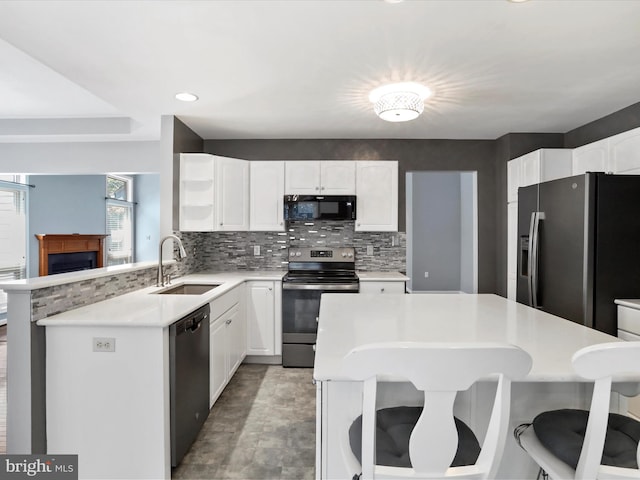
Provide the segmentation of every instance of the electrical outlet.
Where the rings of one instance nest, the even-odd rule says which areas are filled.
[[[115,352],[115,338],[95,337],[93,339],[93,352]]]
[[[253,248],[253,252],[254,256],[259,256],[260,254],[260,247],[259,245],[255,245]]]
[[[367,251],[367,255],[371,255],[370,256],[374,254],[374,250],[372,245],[368,245],[367,248],[366,253]]]
[[[427,271],[424,272],[424,277],[427,278],[429,278],[429,272]]]

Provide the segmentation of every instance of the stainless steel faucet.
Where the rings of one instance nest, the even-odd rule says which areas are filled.
[[[186,258],[187,255],[180,238],[175,235],[168,235],[161,240],[159,246],[159,254],[158,267],[157,282],[156,286],[161,287],[165,286],[165,277],[163,273],[162,252],[163,248],[163,244],[167,239],[171,238],[177,241],[179,249],[179,258],[182,259]],[[167,279],[166,283],[169,284],[169,279]]]

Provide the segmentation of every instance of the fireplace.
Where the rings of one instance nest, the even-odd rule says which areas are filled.
[[[54,274],[104,267],[104,240],[107,235],[101,234],[36,234],[39,241],[39,276]]]

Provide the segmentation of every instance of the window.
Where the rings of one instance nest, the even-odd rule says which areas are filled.
[[[24,177],[15,175],[0,175],[0,280],[5,281],[26,278],[26,200],[28,186],[24,184]],[[0,321],[6,319],[7,301],[7,294],[0,289]]]
[[[107,223],[106,232],[109,236],[107,238],[107,265],[113,265],[124,264],[133,262],[133,226],[134,220],[133,201],[133,180],[129,177],[108,175],[106,179],[106,219]]]

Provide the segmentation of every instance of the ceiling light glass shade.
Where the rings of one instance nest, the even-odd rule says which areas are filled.
[[[188,92],[180,92],[182,93],[177,93],[175,96],[176,99],[186,102],[191,102],[196,101],[198,100],[198,96]]]
[[[392,122],[401,122],[413,120],[419,116],[424,110],[424,100],[431,95],[431,90],[422,85],[410,82],[387,85],[376,89],[371,92],[369,96],[370,101],[374,104],[374,111],[381,119]]]
[[[392,122],[400,122],[413,120],[419,116],[424,111],[424,101],[417,94],[410,92],[396,92],[383,95],[374,105],[374,111],[381,119]]]

